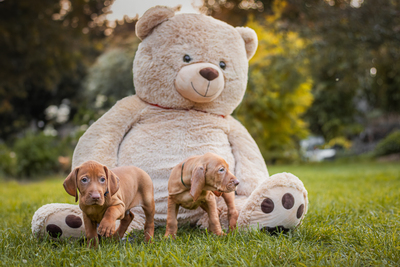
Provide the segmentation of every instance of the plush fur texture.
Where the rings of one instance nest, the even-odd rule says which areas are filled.
[[[32,232],[35,236],[40,237],[44,237],[46,232],[46,227],[50,224],[54,224],[60,227],[61,218],[60,213],[62,212],[66,212],[66,214],[80,217],[82,221],[82,213],[77,205],[54,203],[52,204],[48,204],[43,206],[37,210],[33,216],[31,225]],[[63,235],[70,237],[78,238],[84,235],[85,230],[83,225],[77,229],[78,228],[72,228],[67,231],[64,230],[60,237],[63,237]],[[50,215],[57,214],[57,216],[53,219]],[[66,215],[63,219],[65,220]],[[65,229],[65,227],[62,228]]]
[[[47,234],[51,239],[82,238],[85,234],[85,230],[83,222],[82,213],[78,205],[56,203],[52,203],[43,206],[37,210],[33,216],[31,224],[32,233],[39,238],[44,238]],[[127,234],[134,229],[142,229],[145,222],[145,219],[139,216],[136,216],[125,233]],[[67,224],[68,218],[72,218],[74,219],[75,225],[70,226]],[[132,209],[133,213],[137,209],[141,210],[141,206],[136,208]],[[116,223],[116,228],[118,228],[120,222],[118,219]],[[79,220],[75,219],[78,217],[83,224],[79,225]],[[60,229],[53,229],[56,227],[50,227],[54,225]],[[76,223],[78,220],[78,226]]]
[[[156,27],[141,43],[135,57],[133,70],[134,74],[134,83],[137,96],[148,103],[157,104],[163,107],[179,109],[193,109],[226,116],[232,113],[242,99],[246,88],[248,67],[246,46],[251,45],[254,54],[257,44],[246,44],[240,33],[233,27],[223,22],[201,14],[180,14],[169,19]],[[226,68],[223,72],[225,80],[225,88],[218,98],[210,103],[196,103],[185,98],[178,93],[174,85],[177,74],[181,68],[189,64],[206,62],[215,65],[218,69],[220,60],[226,62]],[[188,64],[182,60],[187,53],[192,59]],[[248,32],[255,32],[247,28]]]
[[[145,170],[153,180],[156,213],[155,218],[155,225],[165,225],[167,216],[168,178],[174,166],[186,158],[211,152],[223,157],[240,183],[237,189],[237,207],[246,207],[239,217],[241,224],[250,224],[251,220],[249,210],[256,210],[264,190],[270,191],[280,187],[284,189],[276,193],[278,198],[285,194],[285,189],[299,188],[299,192],[305,192],[302,202],[306,202],[307,195],[303,186],[295,178],[288,182],[284,179],[270,180],[264,160],[257,145],[246,129],[230,115],[242,100],[247,84],[248,61],[255,53],[257,46],[257,37],[254,31],[248,28],[235,28],[223,22],[208,16],[197,14],[183,14],[172,16],[171,9],[164,7],[155,7],[146,12],[137,24],[136,29],[138,35],[142,40],[135,57],[133,70],[136,95],[127,97],[117,102],[115,106],[91,126],[80,139],[73,156],[73,168],[87,160],[95,160],[111,168],[116,166],[133,165]],[[184,68],[199,63],[205,63],[218,71],[224,77],[224,87],[216,99],[206,102],[195,101],[185,97],[176,89],[175,84],[179,72]],[[201,209],[191,210],[180,209],[178,217],[179,223],[189,222],[196,223],[204,214]],[[269,225],[270,216],[261,217],[262,225]],[[135,218],[143,215],[140,210],[134,209]],[[291,228],[297,226],[297,221],[293,220],[292,225],[284,225]],[[272,224],[281,225],[275,219]],[[190,60],[184,59],[185,55],[189,56]],[[295,199],[300,202],[300,198],[296,195]],[[221,61],[227,66],[222,68]],[[284,215],[294,217],[292,213]]]

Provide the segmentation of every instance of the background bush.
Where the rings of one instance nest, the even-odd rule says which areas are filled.
[[[20,177],[29,177],[57,172],[59,167],[58,158],[60,154],[60,146],[58,143],[56,138],[52,136],[47,136],[42,133],[34,134],[29,132],[26,136],[16,141],[14,149],[17,159],[17,163],[16,174]]]
[[[0,174],[6,176],[12,176],[16,174],[16,162],[15,153],[10,150],[5,144],[0,144]]]
[[[249,79],[246,93],[242,102],[233,114],[247,129],[256,141],[265,160],[269,163],[291,162],[300,160],[299,141],[308,135],[307,125],[301,117],[312,103],[313,97],[311,93],[312,80],[307,70],[308,66],[307,59],[303,57],[305,41],[294,32],[278,32],[267,19],[264,25],[254,21],[250,21],[247,26],[255,30],[259,39],[259,46],[256,53],[249,63]]]
[[[396,130],[398,131],[395,131],[389,135],[384,139],[378,143],[376,147],[374,152],[375,156],[382,156],[391,154],[396,153],[400,153],[400,130]]]

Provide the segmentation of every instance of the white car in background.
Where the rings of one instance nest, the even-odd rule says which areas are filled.
[[[323,137],[319,136],[311,136],[306,139],[300,141],[300,143],[302,154],[306,159],[306,160],[314,162],[319,162],[325,160],[334,158],[336,154],[336,150],[331,148],[327,149],[321,149],[317,147],[325,144],[325,141]]]

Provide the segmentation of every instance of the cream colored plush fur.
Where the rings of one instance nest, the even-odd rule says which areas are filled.
[[[146,12],[136,25],[136,33],[142,40],[135,57],[133,68],[136,95],[127,97],[117,102],[114,107],[93,124],[80,139],[74,153],[72,168],[88,160],[95,160],[111,168],[116,166],[133,165],[145,170],[153,180],[156,210],[155,225],[165,225],[167,212],[168,180],[172,168],[184,159],[194,155],[200,155],[210,152],[220,155],[228,162],[230,169],[240,181],[237,191],[237,206],[254,210],[264,196],[261,188],[273,188],[267,185],[270,180],[266,165],[257,145],[244,126],[230,115],[242,100],[247,84],[248,61],[255,53],[257,46],[257,37],[254,31],[248,28],[235,28],[211,17],[199,14],[186,14],[174,15],[173,10],[166,7],[155,7]],[[187,75],[193,75],[194,79],[203,79],[196,73],[191,74],[184,69],[197,69],[195,64],[205,64],[212,69],[216,70],[223,79],[223,88],[215,99],[198,101],[178,91],[175,84],[181,70]],[[204,214],[200,209],[194,210],[181,209],[178,218],[178,222],[197,222]],[[304,187],[300,187],[295,198],[307,203],[307,196]],[[243,212],[244,217],[239,216],[239,222],[244,223],[249,222],[248,212]],[[293,228],[301,222],[299,218],[286,227]],[[269,218],[257,217],[265,226]],[[140,209],[135,209],[134,214],[142,216]],[[282,188],[292,188],[292,183],[287,183]],[[185,54],[191,58],[190,63],[184,60]],[[191,87],[190,80],[186,79],[189,91]],[[290,182],[297,185],[297,177]],[[225,67],[221,68],[221,61],[225,62]],[[184,87],[185,79],[179,85]],[[221,203],[222,214],[225,209]]]

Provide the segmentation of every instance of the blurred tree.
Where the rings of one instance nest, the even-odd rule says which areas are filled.
[[[289,1],[293,15],[288,20],[291,27],[296,29],[306,38],[311,39],[313,44],[309,46],[308,55],[313,66],[312,73],[316,85],[313,89],[315,101],[311,109],[306,113],[313,132],[324,135],[327,140],[341,135],[350,136],[359,133],[362,128],[357,125],[356,121],[364,123],[368,114],[375,110],[380,110],[386,113],[396,112],[400,114],[400,81],[398,77],[400,73],[400,2],[387,0],[365,1],[357,0],[347,1],[341,0],[315,1],[305,1],[302,5],[297,1]]]
[[[246,25],[256,30],[259,40],[259,47],[254,57],[250,62],[249,79],[247,91],[241,104],[234,114],[247,128],[258,144],[265,160],[272,162],[286,160],[294,160],[299,159],[299,140],[306,137],[308,133],[307,126],[301,117],[312,102],[312,96],[311,91],[312,81],[308,71],[308,62],[304,55],[305,42],[295,32],[277,32],[268,20],[262,25],[252,21]],[[265,24],[270,24],[266,28]]]
[[[44,111],[50,104],[58,104],[65,98],[70,99],[73,106],[76,102],[74,98],[79,90],[81,81],[86,72],[86,65],[94,59],[103,48],[99,41],[105,37],[104,32],[106,28],[103,22],[104,16],[112,2],[111,0],[62,0],[58,1],[50,0],[35,1],[25,0],[2,0],[0,6],[0,138],[5,139],[9,138],[15,133],[28,126],[30,122],[44,121],[41,126],[45,127],[46,119]]]
[[[96,62],[88,69],[88,74],[85,78],[83,85],[83,90],[79,93],[85,104],[81,105],[74,119],[74,123],[78,125],[87,124],[87,125],[96,120],[101,116],[119,100],[127,96],[135,94],[132,69],[134,56],[140,41],[134,34],[137,18],[130,19],[126,16],[122,21],[118,21],[112,33],[104,42],[107,50],[97,58]]]
[[[314,82],[313,91],[315,100],[306,115],[311,130],[317,134],[321,134],[328,140],[337,136],[351,136],[360,132],[361,128],[359,124],[364,122],[367,115],[374,110],[380,110],[386,113],[400,113],[400,36],[400,2],[390,0],[236,0],[204,0],[203,11],[213,16],[234,25],[243,25],[252,17],[261,23],[267,18],[274,17],[274,25],[281,31],[297,31],[303,39],[309,40],[306,51],[310,64],[310,73]],[[283,8],[274,8],[279,5]]]
[[[129,95],[135,94],[135,90],[133,84],[133,79],[132,66],[135,50],[112,49],[106,52],[99,57],[94,65],[90,69],[86,81],[86,91],[92,103],[95,103],[96,108],[110,108],[117,101]],[[100,99],[102,96],[104,100]]]

